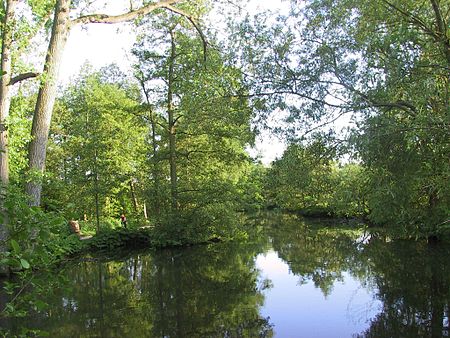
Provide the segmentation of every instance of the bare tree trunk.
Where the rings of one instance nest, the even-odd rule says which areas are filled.
[[[147,209],[146,202],[144,202],[143,207],[143,212],[145,220],[149,219],[148,218]]]
[[[8,237],[8,231],[7,227],[8,221],[8,216],[4,208],[4,200],[6,197],[9,180],[8,145],[8,139],[7,120],[9,116],[10,105],[11,101],[9,85],[12,77],[12,69],[11,50],[13,37],[14,19],[15,10],[18,0],[7,0],[6,7],[3,21],[1,67],[2,73],[0,79],[0,212],[3,218],[0,224],[0,253],[7,251],[7,246],[6,241]],[[5,266],[0,266],[0,275],[8,274],[8,268]]]
[[[175,123],[176,123],[174,115],[175,115],[173,101],[173,93],[174,71],[175,51],[175,40],[174,31],[172,30],[170,31],[171,41],[171,53],[169,61],[168,87],[167,98],[167,104],[169,136],[169,156],[170,172],[171,194],[171,202],[172,210],[177,210],[178,206],[177,185],[176,151],[176,132]]]
[[[30,206],[40,206],[42,186],[42,177],[45,167],[46,153],[46,149],[52,113],[55,101],[56,95],[58,75],[63,53],[70,30],[70,19],[69,15],[70,11],[71,0],[58,0],[56,4],[54,22],[44,68],[45,77],[41,82],[34,114],[31,133],[32,137],[29,147],[29,171],[32,176],[30,181],[26,186],[26,192],[31,197]]]

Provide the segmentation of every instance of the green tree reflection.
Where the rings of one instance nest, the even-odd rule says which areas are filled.
[[[403,241],[387,243],[381,240],[373,240],[366,248],[363,257],[371,260],[373,267],[371,277],[377,286],[377,296],[383,303],[382,312],[372,320],[370,328],[356,337],[375,337],[379,338],[390,337],[448,337],[449,331],[450,277],[450,249],[443,245],[437,246]]]
[[[274,248],[278,254],[289,266],[292,272],[299,277],[301,284],[310,281],[327,296],[332,292],[334,283],[343,280],[344,271],[359,280],[363,286],[372,290],[376,298],[383,304],[380,313],[372,319],[369,329],[355,336],[360,338],[409,337],[449,337],[450,265],[450,248],[446,244],[431,246],[426,243],[407,241],[391,241],[384,236],[374,234],[370,235],[361,230],[338,227],[330,227],[323,223],[319,224],[307,222],[292,215],[279,215],[271,218],[268,230]]]
[[[279,257],[288,264],[292,272],[299,277],[299,283],[303,284],[311,280],[317,288],[320,288],[325,297],[331,293],[334,282],[343,280],[343,272],[350,271],[357,275],[366,275],[365,265],[358,261],[360,245],[357,239],[362,236],[362,231],[335,227],[324,227],[323,223],[306,222],[293,215],[281,215],[279,219],[273,219],[274,224],[269,230],[274,250],[278,252]]]
[[[264,301],[262,290],[264,286],[258,282],[259,271],[255,268],[254,259],[258,245],[217,244],[179,250],[164,250],[148,255],[138,255],[121,261],[105,262],[84,262],[66,271],[70,287],[57,290],[52,295],[48,295],[49,309],[42,313],[37,313],[31,318],[27,318],[27,326],[46,330],[51,337],[84,337],[89,336],[112,337],[273,337],[272,328],[268,318],[262,318],[258,312]]]
[[[311,282],[327,296],[333,291],[334,284],[349,275],[360,281],[381,303],[380,312],[368,323],[366,331],[354,333],[357,338],[412,337],[448,337],[450,293],[450,247],[443,245],[430,246],[425,243],[390,240],[384,236],[366,233],[362,230],[320,222],[310,223],[291,215],[270,214],[251,219],[249,223],[256,235],[247,243],[225,243],[144,253],[134,252],[123,258],[86,261],[69,266],[59,273],[36,279],[35,283],[52,285],[57,282],[60,287],[47,294],[48,308],[34,312],[31,317],[0,322],[1,326],[17,336],[23,327],[44,329],[53,337],[273,337],[271,320],[260,315],[264,300],[264,289],[271,285],[270,281],[262,281],[260,271],[254,266],[257,254],[266,252],[271,246],[286,263],[302,283]],[[0,305],[8,300],[0,297]],[[35,297],[31,292],[28,299]]]

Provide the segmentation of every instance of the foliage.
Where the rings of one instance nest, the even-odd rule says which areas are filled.
[[[109,230],[104,230],[98,234],[88,242],[89,247],[96,251],[108,251],[112,252],[114,250],[127,247],[139,248],[140,247],[150,247],[152,240],[152,234],[148,229],[136,230],[125,229],[121,229]]]
[[[22,317],[28,314],[28,308],[43,311],[46,307],[46,303],[35,294],[48,295],[61,281],[52,279],[44,283],[35,280],[36,275],[53,267],[72,256],[81,252],[85,247],[78,237],[70,232],[67,222],[60,214],[45,212],[39,208],[29,208],[26,197],[11,185],[3,205],[7,216],[9,228],[7,242],[8,251],[0,252],[0,264],[9,268],[14,274],[15,278],[7,281],[2,285],[2,293],[12,296],[10,300],[1,307],[0,320],[7,318]],[[23,331],[22,335],[39,334],[33,331]],[[34,289],[35,295],[27,294],[28,289]]]
[[[27,149],[27,145],[30,139],[29,133],[31,129],[30,112],[35,98],[33,95],[27,96],[22,92],[20,92],[12,98],[9,118],[7,122],[9,126],[9,133],[8,138],[10,170],[10,179],[12,184],[19,186],[24,183],[22,180],[27,164],[26,153]]]
[[[353,163],[348,163],[348,164],[333,166],[332,179],[333,192],[329,203],[334,215],[349,217],[355,216],[360,217],[366,216],[369,212],[367,202],[367,175],[363,166]]]
[[[51,132],[53,141],[49,147],[48,168],[45,205],[51,209],[64,211],[74,219],[94,218],[98,207],[99,214],[106,217],[118,216],[123,212],[132,212],[132,198],[130,190],[130,181],[135,179],[140,168],[144,155],[142,151],[144,147],[144,131],[140,122],[133,114],[138,105],[134,97],[133,88],[123,88],[120,83],[109,83],[108,79],[102,80],[100,73],[92,73],[88,71],[71,87],[67,89],[60,103]]]
[[[268,172],[268,186],[265,188],[270,191],[272,202],[285,209],[292,210],[307,210],[313,208],[325,211],[330,210],[329,206],[329,202],[332,192],[332,172],[333,168],[332,163],[334,156],[332,148],[328,148],[322,139],[318,138],[310,144],[306,146],[299,144],[290,144],[281,158],[275,161]]]
[[[365,200],[370,219],[376,223],[394,227],[409,237],[435,235],[448,218],[449,204],[449,171],[448,152],[449,109],[448,72],[450,62],[448,22],[449,1],[430,1],[426,3],[414,0],[398,2],[386,0],[366,1],[342,0],[310,0],[302,3],[293,0],[290,14],[275,19],[268,15],[233,23],[235,58],[251,76],[246,77],[251,98],[259,109],[261,122],[270,120],[268,112],[284,112],[282,131],[295,140],[302,140],[312,131],[345,115],[352,117],[355,124],[351,137],[347,141],[352,154],[362,165],[366,178]],[[294,197],[292,192],[285,195]]]
[[[66,220],[60,214],[45,212],[39,208],[30,208],[27,203],[27,198],[11,186],[4,205],[9,223],[9,245],[11,251],[3,253],[2,264],[7,264],[14,270],[44,267],[50,266],[71,255],[81,250],[82,245],[76,236],[71,234]]]
[[[238,69],[229,65],[221,50],[208,49],[206,55],[202,39],[193,36],[192,27],[186,26],[181,19],[171,15],[140,23],[145,34],[140,38],[133,52],[137,57],[136,76],[144,91],[150,113],[149,126],[150,134],[149,165],[152,176],[147,184],[154,194],[153,213],[156,217],[156,223],[166,227],[165,231],[173,234],[174,238],[195,240],[218,236],[223,237],[229,231],[233,233],[235,211],[243,208],[241,198],[244,192],[236,186],[244,184],[246,174],[251,170],[249,158],[244,149],[254,139],[250,128],[251,110],[246,99],[237,95],[242,88],[242,75]],[[150,41],[147,34],[150,30],[154,32]],[[162,180],[163,176],[170,177],[170,182]],[[207,36],[213,42],[215,36]]]
[[[305,216],[320,216],[327,217],[331,216],[344,217],[364,217],[368,214],[367,187],[367,175],[363,166],[354,163],[340,164],[336,162],[336,153],[334,146],[327,144],[325,139],[317,135],[315,140],[305,146],[300,144],[290,144],[280,159],[273,162],[272,166],[267,172],[266,185],[265,189],[268,193],[268,206],[277,206],[283,209],[299,212]]]
[[[236,186],[236,198],[238,198],[239,204],[244,212],[249,213],[261,210],[266,207],[268,190],[264,187],[267,175],[267,168],[260,163],[250,162],[247,166],[243,168],[241,176]]]
[[[387,0],[309,0],[301,3],[293,0],[289,15],[273,18],[267,14],[231,23],[235,31],[229,41],[221,43],[213,33],[200,27],[213,4],[208,1],[185,2],[176,7],[194,16],[188,17],[160,10],[155,17],[139,18],[136,22],[140,35],[134,49],[136,85],[112,65],[95,73],[86,66],[58,100],[51,130],[45,176],[39,170],[24,175],[26,149],[29,142],[30,114],[35,97],[21,87],[12,102],[8,125],[12,184],[2,206],[2,224],[9,224],[8,251],[1,253],[0,262],[20,274],[18,282],[5,285],[8,292],[19,294],[30,284],[36,269],[52,265],[88,246],[94,250],[110,250],[130,246],[160,247],[188,245],[248,236],[239,211],[257,211],[265,205],[316,215],[368,217],[373,223],[393,227],[397,236],[408,238],[443,236],[449,233],[450,186],[449,181],[449,94],[450,40],[448,26],[449,2],[406,0],[400,3]],[[326,295],[345,264],[346,254],[360,250],[352,244],[353,234],[337,235],[332,231],[311,232],[301,227],[306,234],[294,245],[279,250],[297,273],[314,280]],[[14,29],[13,73],[31,70],[21,56],[32,49],[31,39],[50,23],[49,17],[56,1],[29,0],[25,6],[30,13],[19,13]],[[272,111],[284,117],[283,131],[290,143],[283,155],[268,168],[252,161],[244,149],[254,142],[254,126],[263,127],[270,121]],[[355,126],[346,140],[338,140],[326,132],[311,133],[344,115],[351,115]],[[29,208],[27,199],[18,192],[27,182],[36,180],[44,183],[43,209]],[[66,219],[80,219],[84,233],[98,233],[90,242],[81,242],[67,230]],[[338,164],[338,143],[344,143],[354,163]],[[329,258],[324,266],[317,266],[307,251]],[[80,14],[90,2],[74,1],[71,9]],[[117,218],[122,212],[129,216],[130,228],[124,229]],[[316,238],[326,236],[325,248],[316,247]],[[11,315],[24,315],[12,304],[7,310]],[[41,77],[43,87],[53,81],[44,73]],[[35,303],[36,308],[43,309],[43,304]]]

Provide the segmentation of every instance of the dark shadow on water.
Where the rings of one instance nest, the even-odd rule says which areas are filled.
[[[105,262],[88,259],[65,269],[64,273],[68,281],[46,297],[50,307],[45,311],[36,312],[29,318],[11,320],[14,333],[18,333],[23,324],[30,328],[44,330],[52,337],[81,337],[85,336],[110,337],[272,337],[272,329],[268,318],[262,318],[259,314],[259,309],[265,300],[257,282],[258,272],[254,267],[255,247],[250,245],[222,244],[216,244],[182,249],[163,250],[151,253],[141,253],[125,259]]]

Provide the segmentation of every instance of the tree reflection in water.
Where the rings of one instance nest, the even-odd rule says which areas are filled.
[[[258,285],[258,272],[254,266],[255,248],[250,245],[222,244],[215,244],[180,250],[165,250],[148,254],[137,255],[121,261],[103,262],[84,262],[66,270],[65,274],[69,277],[70,283],[48,296],[49,308],[45,313],[35,313],[33,317],[26,319],[26,325],[31,328],[39,328],[48,332],[51,337],[78,337],[89,336],[112,337],[272,337],[272,329],[268,319],[259,316],[259,309],[265,300],[261,292],[265,285]]]
[[[272,225],[269,230],[274,250],[289,266],[292,272],[299,277],[301,284],[311,280],[317,288],[320,288],[326,297],[332,290],[334,283],[343,279],[343,272],[347,272],[367,288],[372,288],[376,298],[383,302],[382,311],[372,320],[368,329],[355,337],[449,337],[450,271],[450,248],[445,244],[431,246],[425,243],[418,243],[410,241],[391,241],[384,237],[375,234],[368,236],[361,231],[341,227],[327,228],[302,221],[291,215],[282,215],[277,219],[272,221]]]
[[[354,337],[448,337],[448,318],[450,291],[450,247],[443,245],[429,246],[425,243],[391,241],[381,236],[364,234],[361,230],[341,226],[333,227],[328,224],[307,222],[294,216],[270,214],[253,220],[250,227],[264,230],[248,244],[239,243],[217,244],[147,253],[131,253],[130,257],[103,261],[87,261],[68,266],[61,273],[43,277],[38,283],[48,283],[64,274],[68,283],[59,282],[59,287],[47,295],[48,308],[27,318],[2,321],[15,334],[21,333],[21,327],[39,328],[48,332],[51,337],[84,337],[89,336],[112,337],[273,337],[273,323],[260,315],[264,300],[264,289],[271,286],[270,281],[262,281],[255,265],[256,256],[272,248],[298,278],[299,284],[312,282],[326,296],[332,293],[335,282],[342,282],[347,274],[356,279],[382,303],[380,311],[369,323],[364,332],[355,333]]]
[[[367,247],[364,253],[364,257],[370,260],[373,267],[370,278],[375,281],[378,290],[377,296],[383,303],[383,310],[371,323],[370,328],[357,337],[375,337],[379,338],[388,337],[449,337],[449,331],[450,277],[450,249],[445,246],[431,246],[409,242],[387,242],[380,240],[373,240]]]

